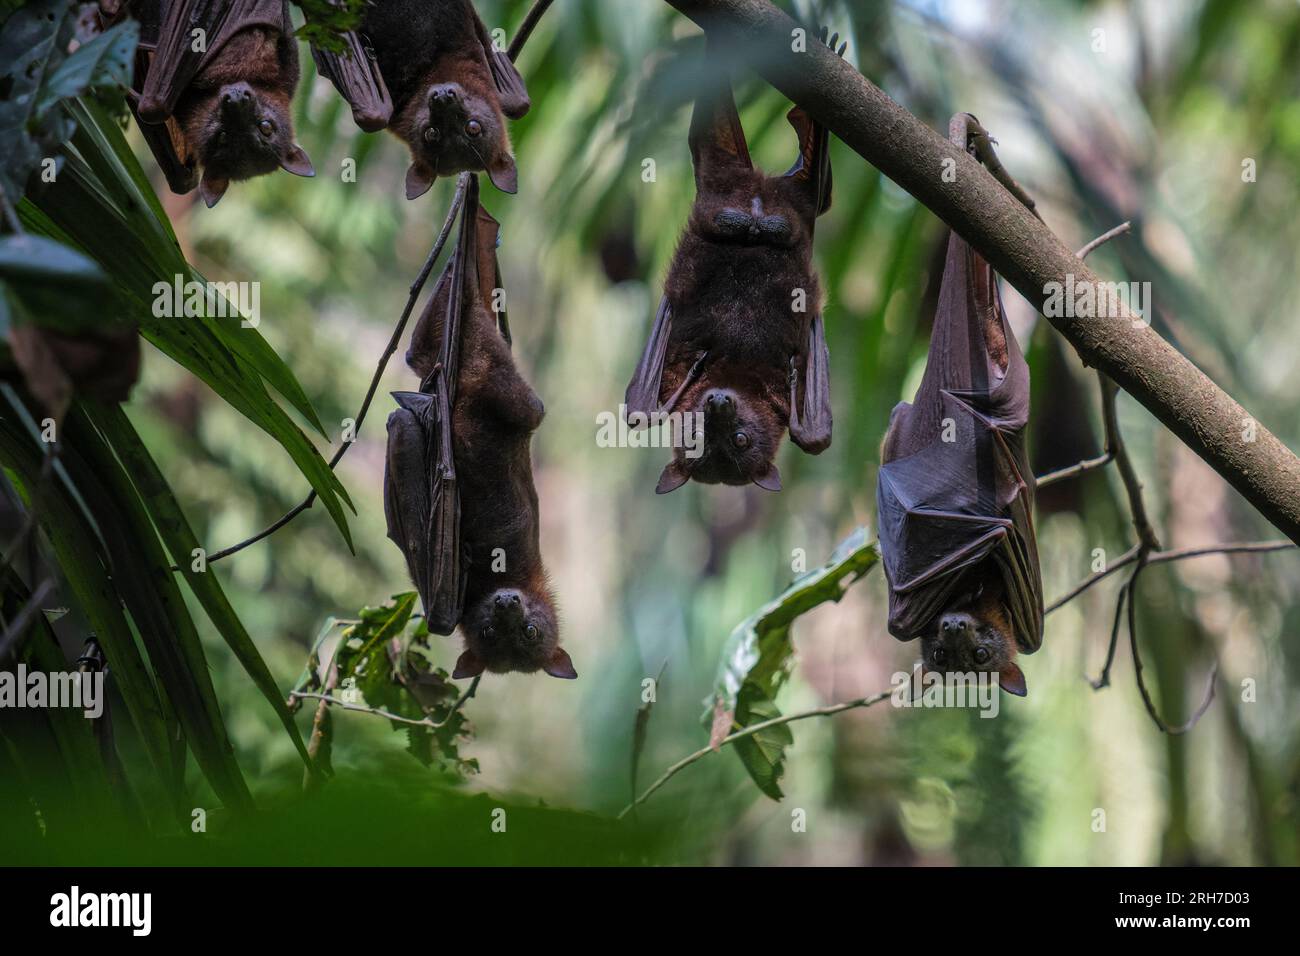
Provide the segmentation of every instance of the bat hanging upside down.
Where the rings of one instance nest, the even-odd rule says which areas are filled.
[[[495,186],[508,194],[517,191],[517,174],[505,120],[519,118],[531,107],[524,82],[506,53],[496,48],[470,0],[375,0],[365,6],[361,26],[345,38],[351,52],[347,57],[313,50],[320,72],[331,80],[351,105],[356,123],[368,132],[387,128],[408,145],[412,161],[404,181],[408,200],[426,193],[437,177],[465,171],[485,171]]]
[[[1022,697],[1026,692],[1024,675],[1015,661],[1017,651],[1032,653],[1041,645],[1043,622],[1042,588],[1032,515],[1035,482],[1026,457],[1024,434],[1029,414],[1029,369],[1006,321],[992,268],[955,233],[951,236],[924,377],[914,399],[894,408],[884,442],[877,490],[879,545],[889,587],[889,631],[900,640],[921,639],[923,668],[931,672],[997,672],[1002,689]]]
[[[684,446],[699,447],[699,441],[675,442],[674,456],[661,474],[655,492],[667,493],[692,480],[781,490],[781,481],[774,459],[785,431],[807,453],[818,454],[830,446],[832,422],[829,386],[829,358],[822,321],[819,283],[811,262],[814,222],[831,204],[831,180],[827,131],[797,107],[787,115],[799,138],[800,157],[785,175],[768,176],[753,166],[725,74],[697,97],[689,134],[697,191],[693,209],[669,270],[661,304],[625,398],[628,418],[685,411],[685,422],[703,421],[702,451],[693,458]]]
[[[315,175],[308,154],[295,142],[290,105],[299,81],[299,60],[286,0],[132,0],[125,7],[140,22],[141,33],[131,105],[146,140],[174,193],[185,194],[197,187],[207,207],[215,206],[230,184],[283,169],[298,176]],[[122,16],[121,0],[99,0],[105,23]]]
[[[458,245],[412,335],[406,363],[422,377],[421,391],[395,394],[400,407],[389,416],[385,503],[390,536],[402,550],[421,596],[430,632],[449,634],[459,625],[466,644],[452,675],[457,678],[513,671],[529,673],[541,670],[559,679],[578,676],[567,652],[560,647],[557,614],[540,553],[538,499],[532,476],[529,443],[544,414],[543,404],[518,371],[511,354],[504,311],[495,316],[488,305],[499,282],[495,251],[499,224],[478,205],[477,177],[473,177],[466,199]]]

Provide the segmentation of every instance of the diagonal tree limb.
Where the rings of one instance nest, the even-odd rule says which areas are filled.
[[[1040,311],[1051,293],[1050,283],[1099,283],[1103,281],[970,155],[924,124],[828,49],[808,42],[805,52],[794,52],[793,32],[802,27],[766,0],[667,0],[671,5],[719,38],[744,41],[760,74],[848,145],[947,222]],[[1114,316],[1048,316],[1050,322],[1070,341],[1084,362],[1107,374],[1219,473],[1278,529],[1300,544],[1300,460],[1199,369],[1122,305]],[[956,177],[943,176],[948,160],[955,164]]]

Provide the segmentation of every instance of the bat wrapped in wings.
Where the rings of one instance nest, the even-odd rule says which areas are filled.
[[[470,0],[376,0],[366,5],[358,30],[345,35],[346,52],[339,54],[313,48],[316,65],[350,104],[356,125],[369,132],[388,128],[408,145],[412,159],[406,178],[406,197],[412,200],[428,190],[436,178],[467,170],[486,171],[494,186],[511,194],[517,190],[517,174],[505,121],[523,116],[531,106],[524,82],[505,51],[497,49]]]
[[[131,0],[126,4],[100,0],[103,21],[110,22],[128,12],[140,22],[141,37],[136,56],[135,88],[128,100],[144,137],[174,193],[185,194],[197,187],[209,208],[222,198],[229,184],[282,169],[300,176],[315,175],[306,152],[295,143],[290,106],[299,78],[299,62],[286,0]]]
[[[650,421],[669,412],[685,413],[686,422],[703,421],[703,436],[695,435],[695,453],[680,441],[655,490],[666,494],[692,479],[707,483],[750,484],[775,492],[782,487],[774,459],[785,431],[802,450],[816,455],[830,445],[832,424],[828,353],[821,311],[819,282],[811,262],[814,222],[831,204],[831,178],[827,131],[796,106],[787,115],[799,138],[800,155],[788,173],[769,177],[753,166],[725,73],[698,95],[689,134],[697,192],[691,215],[674,257],[650,335],[625,396],[628,421]]]
[[[478,177],[471,177],[462,213],[456,248],[413,332],[406,363],[422,377],[420,391],[394,394],[400,407],[389,416],[384,503],[390,537],[402,550],[422,601],[430,632],[450,634],[459,626],[466,645],[452,676],[476,676],[484,671],[544,672],[563,679],[577,676],[567,652],[559,646],[558,619],[540,553],[538,500],[532,475],[529,441],[544,416],[543,404],[517,370],[511,352],[505,311],[491,308],[500,282],[496,253],[499,225],[478,203]]]
[[[1025,438],[1030,396],[1029,369],[1006,320],[992,267],[955,233],[951,235],[925,372],[914,399],[894,408],[883,447],[877,494],[880,551],[889,585],[889,631],[900,640],[921,639],[924,668],[944,672],[997,672],[1002,689],[1024,696],[1024,675],[1014,660],[1017,650],[1030,654],[1040,648],[1043,625],[1042,589],[1032,514],[1035,482],[1026,457]]]

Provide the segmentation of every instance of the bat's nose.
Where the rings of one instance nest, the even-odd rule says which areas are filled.
[[[734,407],[735,401],[731,393],[725,390],[711,390],[706,394],[705,399],[707,410],[711,412],[728,410]]]
[[[506,591],[504,590],[497,593],[495,597],[495,604],[497,608],[504,609],[522,604],[520,594],[516,591]]]
[[[943,633],[958,636],[967,631],[973,630],[973,622],[968,614],[961,613],[945,614],[941,620],[941,629]]]
[[[445,106],[454,104],[458,98],[458,91],[454,84],[440,84],[431,87],[429,97],[430,105],[440,105]]]
[[[248,84],[242,82],[225,86],[221,93],[221,102],[226,105],[235,105],[251,101],[253,96],[251,88]]]

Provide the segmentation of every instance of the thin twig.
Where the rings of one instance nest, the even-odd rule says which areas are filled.
[[[1264,553],[1293,549],[1298,545],[1288,540],[1269,540],[1271,541],[1228,543],[1155,552],[1147,556],[1148,565],[1183,560],[1213,554]],[[1064,595],[1047,606],[1045,614],[1049,614],[1063,606],[1108,576],[1137,560],[1141,545],[1135,545],[1103,570],[1090,575]]]
[[[449,236],[457,214],[462,206],[471,173],[466,172],[459,175],[456,191],[442,228],[416,279],[409,288],[408,299],[386,347],[380,358],[364,399],[355,419],[353,441],[344,442],[330,461],[329,466],[332,471],[354,442],[376,393],[381,379],[389,361],[396,350],[417,300]],[[209,564],[234,554],[276,532],[313,505],[318,493],[313,489],[305,499],[270,525],[249,538],[212,554],[207,560]]]
[[[1103,244],[1120,235],[1130,232],[1131,228],[1131,221],[1125,221],[1092,240],[1076,252],[1076,256],[1081,259],[1086,259],[1087,255]]]
[[[1108,451],[1098,457],[1081,461],[1077,463],[1043,475],[1035,480],[1036,489],[1040,489],[1060,481],[1072,478],[1097,468],[1103,467],[1113,461],[1113,455]]]
[[[35,616],[41,609],[41,603],[53,588],[55,583],[49,578],[45,578],[30,595],[22,607],[13,617],[9,625],[0,637],[0,665],[8,661],[10,650],[25,633]]]
[[[812,709],[771,719],[747,726],[721,740],[717,747],[707,746],[687,756],[671,766],[638,797],[618,814],[618,819],[622,819],[683,769],[723,747],[767,729],[807,718],[832,715],[853,709],[868,707],[892,696],[892,690],[851,701]]]
[[[1120,430],[1116,406],[1118,386],[1102,372],[1097,372],[1103,396],[1103,418],[1106,432],[1107,452],[1113,456],[1125,488],[1133,524],[1144,554],[1160,550],[1160,544],[1148,517],[1142,493],[1142,485],[1130,458]]]
[[[456,703],[446,718],[441,721],[434,721],[428,718],[416,719],[404,717],[385,710],[347,702],[327,694],[303,691],[294,691],[289,695],[294,698],[313,699],[321,701],[325,706],[337,706],[345,710],[379,716],[402,724],[437,729],[444,727],[450,718],[456,713],[466,700],[473,696],[480,678],[476,678],[467,690]]]

